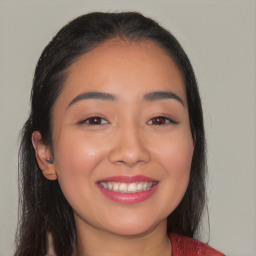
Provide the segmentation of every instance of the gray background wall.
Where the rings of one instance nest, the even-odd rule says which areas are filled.
[[[43,48],[58,30],[67,22],[78,15],[97,10],[107,11],[136,10],[156,19],[164,26],[171,30],[181,43],[188,54],[191,60],[198,78],[203,104],[208,142],[208,159],[209,170],[208,187],[210,226],[210,244],[229,255],[234,256],[256,256],[256,170],[255,102],[256,94],[255,87],[256,53],[255,49],[256,19],[256,2],[252,0],[227,0],[223,1],[213,0],[183,0],[171,1],[135,0],[58,1],[0,1],[0,206],[0,256],[13,256],[13,243],[17,220],[17,160],[18,138],[20,129],[28,115],[29,96],[35,65]],[[207,224],[203,230],[205,242],[208,238]]]

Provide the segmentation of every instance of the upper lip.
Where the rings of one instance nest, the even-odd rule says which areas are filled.
[[[157,180],[141,175],[137,175],[135,176],[116,176],[108,177],[99,181],[100,182],[121,182],[125,183],[140,182],[156,182]]]

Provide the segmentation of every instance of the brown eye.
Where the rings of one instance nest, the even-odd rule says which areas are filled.
[[[173,120],[169,118],[162,116],[158,116],[156,117],[155,117],[151,119],[150,120],[148,123],[148,124],[153,125],[165,125],[173,123],[173,124],[177,124],[178,123]]]
[[[101,124],[101,118],[97,117],[93,117],[88,119],[88,124],[93,125],[97,125]]]
[[[166,123],[166,119],[163,117],[157,117],[152,119],[152,124],[157,125],[162,125]]]
[[[94,126],[106,124],[108,123],[108,121],[101,117],[97,116],[92,116],[94,117],[90,117],[78,123],[82,124],[93,125],[94,125]]]

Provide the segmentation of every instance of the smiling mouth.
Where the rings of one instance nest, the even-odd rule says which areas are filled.
[[[98,187],[102,194],[112,200],[118,203],[125,204],[134,204],[142,202],[152,197],[156,192],[158,187],[159,181],[142,175],[135,176],[115,176],[109,177],[103,180],[99,180],[97,183]]]
[[[137,193],[143,191],[147,191],[149,190],[159,182],[154,181],[134,182],[131,183],[117,182],[110,181],[106,182],[100,181],[102,182],[99,182],[100,186],[105,189],[108,190],[115,192],[124,193]]]

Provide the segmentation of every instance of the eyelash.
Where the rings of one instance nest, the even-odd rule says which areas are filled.
[[[179,123],[170,118],[163,116],[157,116],[152,118],[146,123],[150,125],[155,125],[157,126],[173,124],[177,124]],[[105,119],[99,116],[93,116],[79,122],[78,124],[82,125],[83,124],[97,126],[108,124],[109,122]]]
[[[179,123],[170,118],[163,116],[157,116],[152,118],[147,122],[147,123],[151,125],[161,126],[162,125],[177,124]],[[160,123],[163,122],[165,123]]]
[[[106,124],[110,123],[107,120],[99,116],[94,116],[90,117],[86,119],[79,122],[78,124],[82,125],[83,124],[97,126]],[[102,122],[103,120],[103,124]]]

